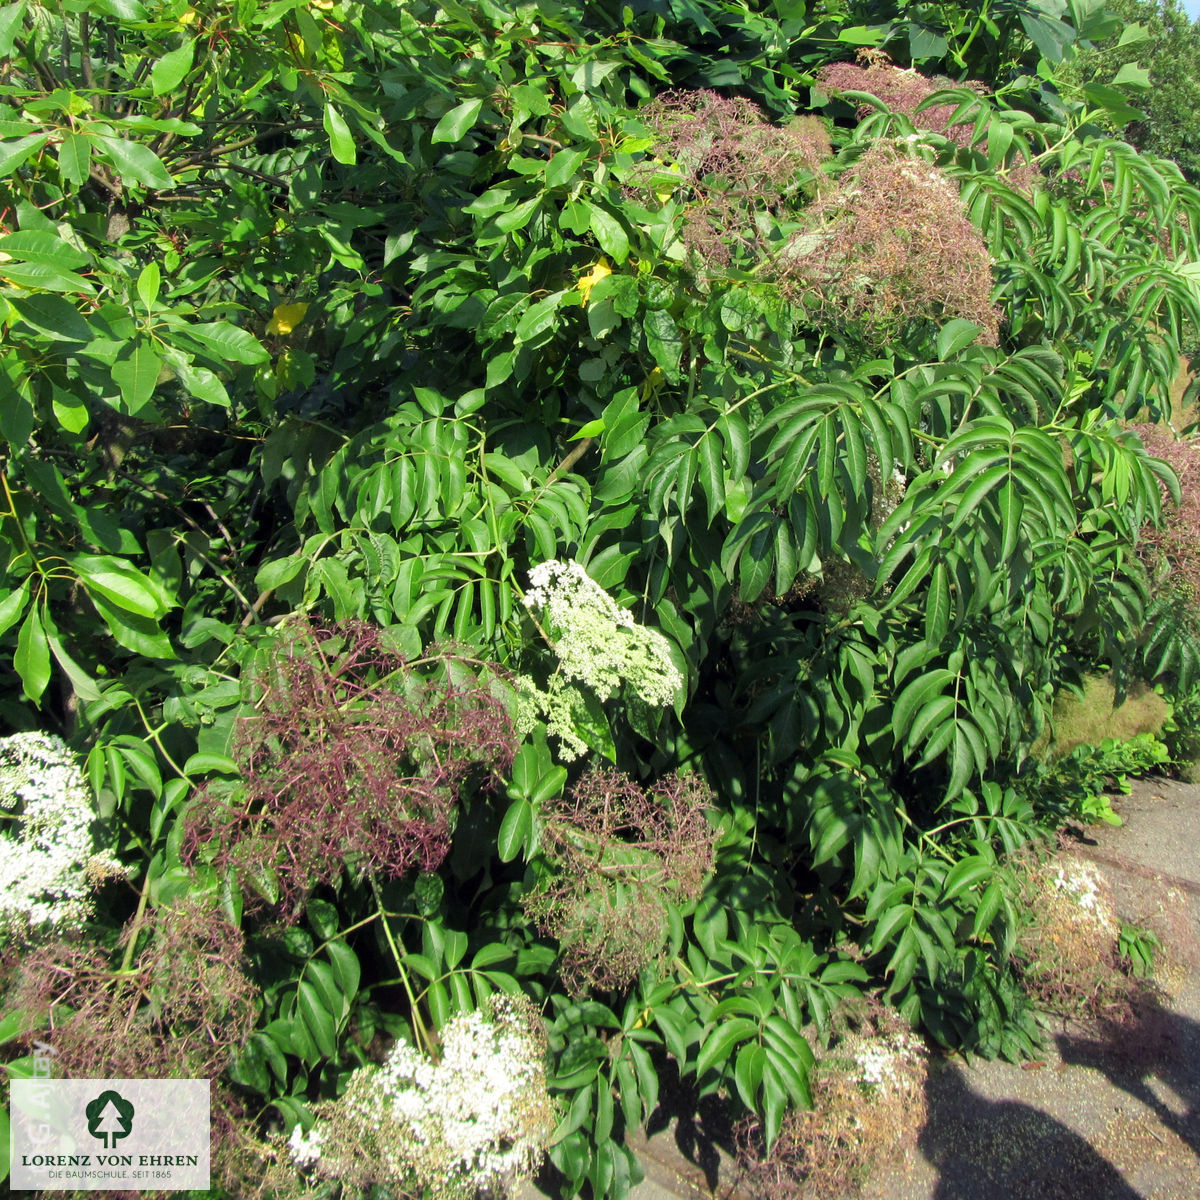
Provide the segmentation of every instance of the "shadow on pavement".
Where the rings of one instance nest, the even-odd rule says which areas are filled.
[[[1147,992],[1137,1000],[1131,1019],[1098,1023],[1086,1033],[1061,1034],[1055,1039],[1063,1062],[1097,1069],[1115,1086],[1145,1105],[1160,1121],[1200,1157],[1200,1023],[1164,1008],[1156,995]]]
[[[689,1165],[702,1173],[706,1185],[710,1191],[716,1191],[722,1172],[722,1165],[734,1152],[728,1107],[715,1096],[700,1097],[692,1083],[680,1079],[671,1062],[660,1074],[660,1099],[658,1108],[647,1123],[646,1136],[651,1139],[657,1134],[668,1134],[673,1144],[673,1152],[679,1156],[679,1166]],[[663,1147],[657,1151],[659,1157],[672,1157],[671,1151]]]
[[[1116,1168],[1066,1125],[1038,1109],[1015,1100],[991,1101],[971,1090],[958,1067],[946,1063],[931,1070],[927,1091],[929,1116],[918,1142],[921,1153],[940,1172],[933,1200],[1113,1200],[1141,1200],[1140,1195],[1123,1180]]]

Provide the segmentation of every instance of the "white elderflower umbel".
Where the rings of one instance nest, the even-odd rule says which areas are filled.
[[[318,1109],[318,1122],[308,1134],[294,1132],[288,1146],[295,1163],[325,1178],[421,1189],[422,1193],[442,1197],[472,1197],[484,1189],[503,1194],[536,1170],[556,1119],[545,1081],[542,1044],[533,1023],[538,1020],[530,1007],[509,997],[492,997],[487,1010],[453,1017],[441,1031],[441,1057],[436,1063],[405,1043],[397,1043],[381,1066],[356,1070],[342,1098]]]
[[[298,1123],[293,1130],[288,1142],[289,1151],[294,1161],[303,1168],[311,1167],[320,1159],[325,1133],[321,1127],[315,1127],[306,1134]]]
[[[578,726],[588,719],[585,697],[577,687],[557,674],[550,677],[546,690],[541,690],[530,676],[517,675],[513,681],[517,696],[517,712],[514,722],[518,737],[523,737],[532,731],[538,718],[545,721],[548,733],[559,740],[558,756],[564,761],[573,761],[587,752],[587,745],[576,732]]]
[[[640,625],[599,586],[577,562],[550,560],[531,569],[525,605],[540,614],[540,619],[552,641],[563,675],[588,685],[602,701],[610,698],[626,683],[646,704],[659,707],[669,704],[684,681],[671,659],[668,641],[656,631]]]
[[[1072,900],[1078,907],[1072,917],[1079,923],[1094,925],[1101,932],[1115,939],[1119,930],[1119,923],[1103,882],[1096,868],[1087,863],[1069,862],[1058,864],[1048,879],[1052,887]]]
[[[37,933],[58,933],[79,928],[91,913],[91,889],[105,878],[125,871],[108,851],[96,851],[90,828],[96,817],[77,758],[59,738],[37,733],[22,733],[0,739],[0,942]]]
[[[863,1040],[851,1050],[860,1086],[872,1090],[885,1091],[907,1085],[915,1065],[920,1066],[924,1060],[925,1050],[917,1038],[905,1031],[895,1031],[889,1034]]]

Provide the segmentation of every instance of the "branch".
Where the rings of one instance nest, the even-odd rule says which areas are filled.
[[[584,439],[567,454],[554,469],[547,478],[547,483],[570,470],[588,451],[595,441],[595,437],[588,437]]]
[[[55,74],[51,66],[41,58],[31,57],[28,46],[19,38],[14,40],[14,45],[32,67],[44,86],[50,90],[54,90],[62,86],[61,82]]]

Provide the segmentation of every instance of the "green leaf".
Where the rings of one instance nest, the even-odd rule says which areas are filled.
[[[555,765],[546,770],[538,780],[529,799],[536,805],[544,804],[561,793],[569,774],[565,768]]]
[[[61,427],[70,433],[78,434],[88,427],[90,416],[87,406],[79,397],[55,387],[52,394],[52,410]]]
[[[574,177],[576,173],[587,157],[586,151],[563,149],[557,151],[546,165],[545,172],[545,179],[548,189],[566,186]]]
[[[1101,109],[1119,126],[1145,118],[1145,112],[1130,105],[1123,94],[1115,88],[1093,82],[1084,85],[1083,91],[1088,100]]]
[[[357,160],[355,140],[345,120],[332,103],[327,102],[324,107],[323,126],[329,138],[331,152],[335,160],[344,165],[354,165]]]
[[[779,1076],[777,1068],[769,1061],[764,1067],[762,1084],[763,1098],[763,1136],[768,1152],[778,1137],[788,1100],[787,1090]]]
[[[217,322],[188,324],[182,331],[216,356],[220,360],[253,365],[269,361],[270,354],[253,335],[238,326],[223,321]]]
[[[95,680],[73,659],[65,649],[57,630],[46,613],[44,617],[48,643],[52,654],[69,679],[78,699],[88,703],[100,700],[102,697]]]
[[[1126,23],[1117,42],[1117,47],[1139,43],[1150,39],[1150,34],[1146,26],[1138,22]]]
[[[968,890],[994,874],[996,864],[981,855],[972,855],[961,860],[949,871],[944,881],[942,897],[944,901],[951,901],[962,892]]]
[[[191,776],[217,774],[235,776],[239,775],[241,771],[237,763],[232,759],[225,755],[208,752],[198,752],[190,755],[184,766],[184,775]]]
[[[168,637],[151,619],[112,604],[101,592],[89,592],[90,599],[105,622],[114,639],[125,648],[149,658],[174,659],[175,655]]]
[[[604,252],[618,264],[622,263],[627,259],[629,252],[629,243],[628,238],[619,221],[611,214],[593,204],[587,203],[587,209],[590,215],[590,228]]]
[[[26,161],[31,155],[45,146],[49,139],[49,133],[40,133],[18,138],[0,146],[0,178],[10,175]]]
[[[875,26],[853,26],[842,29],[838,35],[838,40],[853,45],[863,45],[868,46],[880,44],[891,31],[888,25],[877,25]]]
[[[91,328],[73,304],[64,297],[50,294],[36,294],[8,300],[24,321],[52,339],[64,341],[89,342],[94,336]]]
[[[475,98],[461,103],[443,115],[434,128],[431,139],[434,144],[445,142],[455,143],[461,140],[468,130],[472,128],[482,109],[484,102],[482,98]]]
[[[49,682],[51,672],[49,643],[37,607],[30,609],[19,631],[16,651],[13,662],[22,681],[24,694],[35,703],[39,701]]]
[[[924,640],[932,646],[940,645],[949,628],[950,606],[949,573],[945,562],[940,560],[935,567],[930,580],[926,603],[926,615]]]
[[[675,321],[667,310],[652,310],[645,313],[642,321],[650,353],[671,382],[678,382],[682,351],[682,336]]]
[[[361,967],[355,954],[343,941],[333,940],[325,948],[325,953],[330,960],[342,995],[349,1002],[357,995],[361,978]]]
[[[916,712],[923,707],[935,696],[939,694],[948,682],[955,678],[954,673],[942,667],[919,677],[904,688],[897,699],[893,709],[892,724],[897,741],[905,738],[909,730]]]
[[[984,892],[975,913],[973,928],[973,936],[978,939],[982,937],[993,921],[1000,907],[1003,896],[1003,890],[998,882],[993,882]]]
[[[152,95],[160,96],[175,89],[192,68],[194,56],[194,42],[189,40],[176,49],[162,56],[150,71],[150,84]]]
[[[23,230],[0,237],[0,252],[28,262],[49,266],[65,272],[71,272],[90,263],[90,256],[55,233],[43,230]]]
[[[747,1109],[753,1111],[766,1060],[766,1053],[763,1047],[756,1042],[747,1042],[739,1049],[735,1065],[734,1078],[738,1093]]]
[[[293,555],[286,558],[269,561],[260,567],[255,577],[255,584],[261,592],[274,590],[291,581],[309,564],[309,559],[300,555]]]
[[[333,1059],[337,1054],[336,1025],[333,1017],[325,1008],[316,987],[305,979],[298,984],[296,999],[296,1009],[318,1050],[327,1058]]]
[[[531,836],[533,824],[533,808],[529,801],[522,797],[512,801],[501,824],[497,839],[497,852],[502,862],[509,862],[522,852]]]
[[[522,316],[516,327],[515,339],[518,343],[532,341],[538,338],[554,326],[558,309],[566,291],[558,291],[533,304]]]
[[[20,586],[11,592],[0,601],[0,636],[16,623],[28,602],[30,594],[30,581],[27,577]]]
[[[697,1058],[696,1075],[699,1080],[709,1069],[726,1062],[734,1046],[756,1035],[758,1030],[757,1023],[749,1018],[740,1017],[727,1020],[716,1026],[706,1037]]]
[[[161,272],[157,262],[151,262],[144,267],[137,280],[136,289],[139,297],[148,310],[152,310],[158,298],[161,284]]]
[[[124,348],[111,369],[113,379],[119,387],[126,412],[135,417],[149,402],[155,390],[162,366],[162,361],[157,352],[149,342],[137,341]]]
[[[939,331],[937,339],[937,353],[940,360],[945,361],[962,349],[974,342],[982,330],[980,326],[961,318],[953,319]]]
[[[14,42],[21,29],[27,9],[26,0],[20,0],[20,2],[6,5],[0,9],[0,57],[6,58],[11,54]],[[0,1173],[0,1181],[5,1177]]]
[[[174,181],[159,157],[147,146],[139,142],[97,134],[92,136],[94,148],[111,164],[123,182],[137,184],[153,189],[162,190],[170,189],[174,185]]]
[[[217,376],[207,368],[195,366],[184,361],[172,363],[180,381],[192,397],[207,403],[226,408],[230,407],[231,399],[225,386]]]

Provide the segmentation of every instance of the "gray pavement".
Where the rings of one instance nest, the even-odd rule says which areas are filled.
[[[906,1158],[881,1168],[863,1187],[862,1200],[1200,1200],[1200,786],[1155,780],[1136,783],[1134,793],[1113,803],[1126,821],[1122,828],[1094,827],[1064,852],[1092,861],[1110,882],[1122,919],[1155,928],[1168,942],[1170,964],[1162,977],[1162,999],[1142,1005],[1133,1023],[1058,1027],[1042,1059],[1026,1064],[941,1062],[934,1065],[928,1084],[929,1120]],[[675,1122],[635,1144],[648,1176],[633,1192],[634,1200],[694,1200],[706,1196],[737,1200],[730,1163],[717,1148]],[[541,1193],[530,1187],[521,1200],[537,1200]]]

